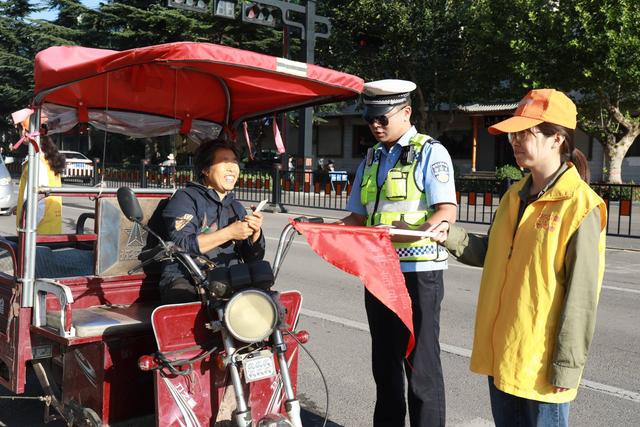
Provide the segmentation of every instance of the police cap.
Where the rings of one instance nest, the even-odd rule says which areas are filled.
[[[410,94],[416,88],[416,84],[410,81],[394,79],[386,79],[365,83],[362,100],[364,105],[363,117],[376,117],[384,115],[390,111],[396,106],[405,104],[410,101]]]

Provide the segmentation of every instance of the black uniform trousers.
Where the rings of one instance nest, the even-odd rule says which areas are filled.
[[[404,375],[408,381],[408,402],[410,422],[411,427],[436,427],[445,425],[445,400],[444,383],[440,356],[439,333],[440,308],[444,293],[443,270],[411,273],[404,273],[407,288],[412,301],[413,313],[413,321],[416,344],[407,364],[404,358],[409,334],[405,326],[395,314],[383,305],[369,292],[365,290],[365,303],[372,341],[372,369],[377,391],[373,426],[378,427],[403,427],[406,413]]]

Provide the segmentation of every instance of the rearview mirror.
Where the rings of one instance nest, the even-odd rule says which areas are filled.
[[[134,192],[131,188],[127,187],[120,187],[117,192],[117,198],[120,208],[125,215],[130,221],[137,222],[141,222],[143,219],[143,215],[142,210]]]

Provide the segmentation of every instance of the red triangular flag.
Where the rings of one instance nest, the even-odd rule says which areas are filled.
[[[273,120],[273,131],[274,139],[278,154],[284,154],[286,150],[284,144],[277,122],[277,117],[278,116],[274,115]]]
[[[313,250],[324,259],[338,268],[360,278],[367,290],[382,303],[396,314],[405,325],[410,333],[405,356],[409,356],[415,345],[415,339],[413,327],[411,300],[406,287],[404,277],[401,271],[399,259],[389,237],[388,229],[358,226],[349,226],[333,224],[304,223],[290,220],[296,230],[304,236]]]
[[[253,148],[252,145],[248,131],[248,126],[247,121],[243,122],[243,130],[245,141],[247,145],[249,158],[250,160],[254,160]]]

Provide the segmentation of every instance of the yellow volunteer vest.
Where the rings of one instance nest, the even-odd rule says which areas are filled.
[[[565,294],[564,260],[567,244],[586,216],[593,209],[599,206],[601,213],[601,231],[599,245],[599,287],[603,276],[607,214],[604,202],[580,177],[574,166],[570,164],[569,168],[545,194],[527,207],[514,235],[520,202],[518,193],[524,186],[526,178],[513,186],[502,199],[492,225],[484,266],[477,308],[474,342],[471,360],[471,370],[477,373],[493,376],[496,388],[513,395],[542,402],[563,403],[573,400],[577,393],[576,388],[555,394],[549,380],[549,370],[554,351],[557,325]]]
[[[62,198],[58,196],[49,196],[44,199],[44,215],[37,225],[37,234],[60,234],[62,231],[62,221],[61,217],[62,205]],[[18,201],[16,213],[16,226],[20,229],[21,223],[25,191],[28,175],[28,164],[25,164],[20,178],[18,196]],[[61,187],[61,178],[53,172],[43,155],[40,155],[40,165],[41,163],[40,174],[46,171],[48,180],[48,187]]]
[[[381,187],[377,186],[377,178],[379,166],[379,156],[374,156],[371,164],[366,164],[363,173],[360,198],[367,211],[367,225],[373,226],[382,224],[391,225],[393,221],[403,220],[415,229],[426,222],[433,213],[429,208],[424,191],[419,189],[415,181],[415,172],[424,144],[429,143],[427,135],[415,134],[408,143],[414,147],[416,155],[412,163],[403,164],[400,158],[393,168],[389,170]],[[424,261],[443,260],[448,257],[448,252],[429,238],[425,238],[411,243],[404,243],[392,242],[401,261]],[[382,146],[379,142],[373,147],[374,153]]]

